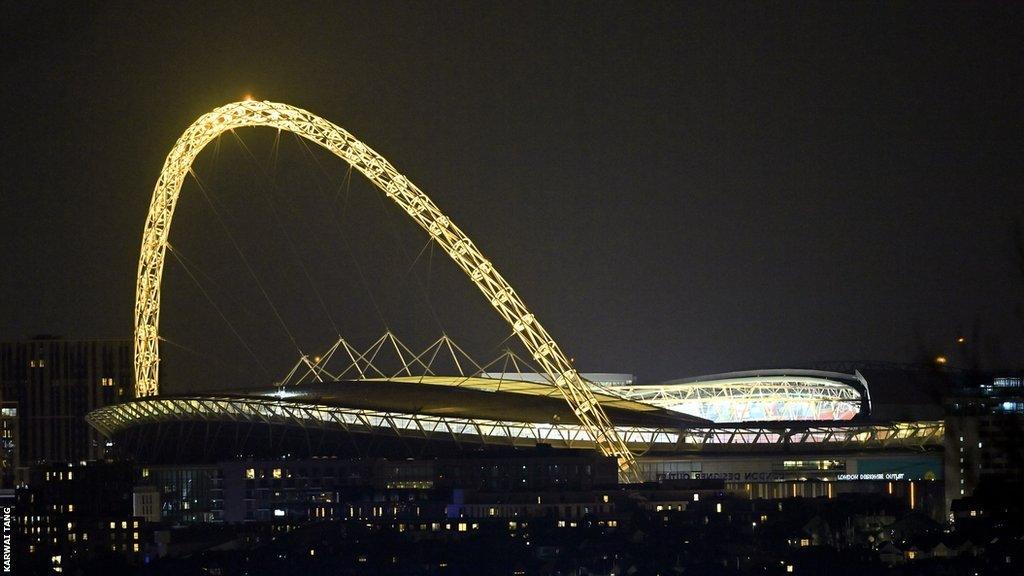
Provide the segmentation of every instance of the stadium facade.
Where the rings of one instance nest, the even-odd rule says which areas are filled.
[[[538,373],[497,373],[482,371],[471,375],[400,374],[329,381],[312,381],[268,389],[204,394],[147,397],[93,411],[87,421],[136,461],[154,465],[209,463],[234,458],[283,458],[390,459],[523,457],[542,449],[574,451],[596,447],[554,385]],[[908,497],[916,507],[928,499],[942,500],[944,423],[940,420],[893,422],[872,419],[868,382],[858,374],[795,370],[769,370],[728,374],[639,386],[630,375],[583,374],[638,461],[643,481],[662,482],[714,480],[755,497],[832,496],[845,491],[887,492]],[[735,414],[756,414],[757,420],[716,421]]]

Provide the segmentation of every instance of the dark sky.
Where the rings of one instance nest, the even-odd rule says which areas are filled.
[[[693,3],[327,3],[322,6],[223,2],[169,3],[165,7],[51,6],[3,1],[2,255],[0,339],[17,339],[41,332],[78,337],[128,337],[141,228],[162,160],[179,134],[201,113],[246,95],[298,105],[339,124],[375,148],[428,193],[490,257],[583,370],[632,371],[649,380],[756,367],[803,366],[830,360],[916,361],[939,352],[964,363],[952,342],[961,333],[970,337],[964,357],[978,354],[988,366],[1024,365],[1024,283],[1014,241],[1015,221],[1021,217],[1024,8],[990,3],[699,4]],[[382,329],[366,287],[371,288],[387,322],[412,342],[425,344],[440,331],[424,303],[429,300],[449,333],[483,355],[507,334],[478,294],[439,253],[412,261],[426,239],[363,180],[352,183],[350,213],[328,210],[321,188],[335,190],[346,172],[341,162],[317,152],[323,173],[295,139],[253,129],[238,134],[261,163],[252,163],[234,137],[223,136],[219,153],[203,152],[196,169],[224,210],[223,227],[193,182],[186,183],[171,240],[208,275],[211,296],[275,374],[294,354],[222,229],[229,228],[305,350],[327,342],[333,329],[308,289],[311,282],[357,342]],[[163,334],[218,359],[237,374],[260,373],[181,267],[168,263]],[[197,355],[168,356],[163,367],[183,387],[206,387]]]

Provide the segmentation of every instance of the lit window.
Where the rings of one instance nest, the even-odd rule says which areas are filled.
[[[275,479],[281,479],[282,475],[282,470],[279,468],[274,468],[272,472],[272,477]]]
[[[255,479],[255,471],[253,468],[249,468],[245,471],[245,475],[246,479]]]
[[[609,502],[609,497],[606,493],[605,495],[602,495],[602,502],[607,503]]]

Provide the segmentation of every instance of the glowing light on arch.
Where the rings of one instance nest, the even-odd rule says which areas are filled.
[[[199,152],[218,135],[235,128],[265,126],[292,132],[329,150],[366,176],[436,241],[481,291],[501,317],[507,322],[574,411],[582,425],[589,430],[603,454],[618,457],[621,476],[628,481],[638,479],[636,462],[602,408],[564,353],[508,283],[462,231],[420,190],[380,155],[343,129],[307,111],[281,103],[246,100],[225,105],[200,117],[184,132],[168,155],[156,185],[144,229],[139,263],[134,318],[134,350],[135,392],[137,397],[155,396],[159,391],[159,327],[161,284],[170,225],[183,182]]]

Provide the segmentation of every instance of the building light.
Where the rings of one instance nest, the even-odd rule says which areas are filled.
[[[791,564],[787,564],[786,567],[786,572],[789,573],[794,573],[794,566]]]
[[[245,478],[250,480],[255,479],[255,470],[252,468],[248,468],[245,472]]]
[[[940,365],[944,365],[947,364],[948,360],[945,356],[940,355],[935,357],[935,363]]]
[[[721,513],[722,511],[722,503],[718,502],[720,503],[716,503],[716,511],[717,513]]]
[[[281,479],[282,475],[282,470],[279,468],[274,468],[272,472],[272,478],[275,479]]]
[[[609,497],[607,494],[603,494],[605,495],[602,495],[602,502],[607,503],[609,502]]]
[[[698,493],[694,493],[693,496],[693,500],[694,502],[698,502],[699,500],[699,495]]]
[[[275,509],[273,513],[275,517],[281,517],[285,516],[285,511],[281,509]]]

